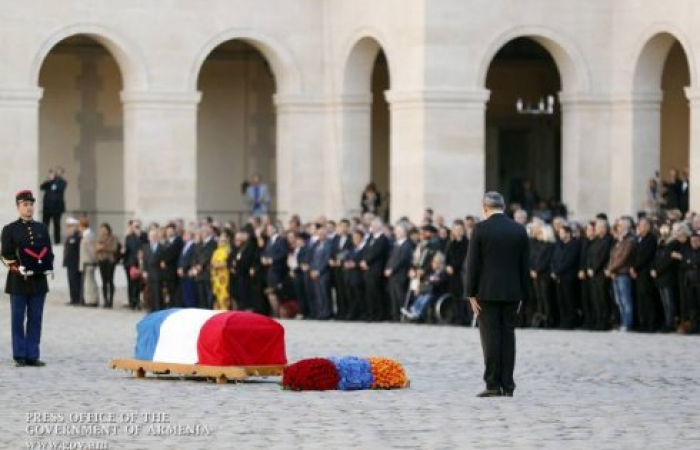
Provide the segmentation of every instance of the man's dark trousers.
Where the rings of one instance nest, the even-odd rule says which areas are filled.
[[[516,352],[515,329],[517,321],[518,302],[498,302],[480,301],[481,311],[478,316],[479,326],[485,363],[484,381],[488,390],[502,390],[506,392],[513,392],[515,388],[513,376]]]
[[[42,318],[46,294],[25,295],[21,295],[11,294],[12,335],[13,353],[13,358],[17,360],[38,361],[40,356],[39,349],[42,327]],[[25,327],[25,311],[27,319]]]

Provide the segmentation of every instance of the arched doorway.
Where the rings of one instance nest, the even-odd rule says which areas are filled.
[[[88,35],[76,35],[63,40],[53,47],[44,60],[39,73],[39,85],[44,91],[40,105],[39,124],[39,183],[43,182],[48,175],[49,171],[58,167],[64,169],[67,182],[66,205],[69,212],[74,215],[87,215],[94,223],[105,222],[111,223],[117,233],[121,233],[125,216],[124,209],[124,184],[123,111],[120,96],[123,84],[120,68],[112,54],[102,45]]]
[[[379,43],[374,38],[366,37],[359,40],[351,49],[344,69],[340,108],[342,128],[340,149],[341,153],[339,165],[343,208],[342,214],[358,214],[361,208],[360,200],[365,186],[370,182],[375,184],[382,198],[379,213],[382,217],[388,217],[390,198],[391,149],[390,110],[385,94],[390,88],[391,78],[387,56]]]
[[[562,86],[559,70],[550,52],[532,38],[520,37],[507,42],[496,54],[489,66],[485,85],[491,92],[486,111],[486,169],[485,178],[486,188],[504,192],[509,203],[517,203],[531,211],[541,209],[534,198],[554,204],[561,202],[561,122],[561,109],[557,98]]]
[[[242,40],[235,39],[220,44],[208,55],[201,68],[198,79],[198,88],[203,95],[198,109],[197,132],[197,202],[199,215],[212,215],[222,220],[232,220],[240,222],[245,218],[249,209],[244,196],[245,184],[253,174],[259,174],[270,190],[272,200],[271,209],[276,210],[276,116],[273,98],[276,91],[276,80],[270,65],[263,54],[252,45]]]
[[[634,199],[634,206],[642,205],[642,209],[648,209],[646,202],[647,183],[650,178],[656,178],[667,186],[664,190],[667,208],[688,210],[688,198],[687,183],[682,193],[670,194],[671,173],[687,182],[689,163],[690,111],[685,89],[691,84],[688,60],[682,44],[670,33],[662,33],[656,35],[646,43],[637,62],[635,73],[633,93],[633,168],[638,174],[635,178],[635,188],[638,192]]]

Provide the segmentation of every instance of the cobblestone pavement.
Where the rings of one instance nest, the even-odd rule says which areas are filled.
[[[281,391],[275,379],[223,385],[188,380],[134,379],[127,372],[111,370],[106,364],[111,357],[130,357],[135,340],[135,324],[142,315],[121,307],[124,292],[118,292],[118,308],[110,310],[67,307],[65,291],[51,292],[46,309],[42,351],[47,368],[15,368],[11,361],[8,299],[0,305],[0,383],[4,408],[0,416],[0,448],[202,449],[206,448],[357,449],[557,448],[582,449],[700,448],[700,336],[688,336],[519,330],[518,335],[517,390],[514,398],[479,399],[474,396],[481,389],[482,359],[477,329],[410,325],[285,321],[288,359],[348,354],[389,356],[404,362],[413,385],[404,391],[300,393]],[[83,421],[85,437],[66,437],[59,434],[73,431]],[[173,430],[198,436],[172,436]]]

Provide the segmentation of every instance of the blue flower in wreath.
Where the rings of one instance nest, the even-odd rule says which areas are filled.
[[[366,360],[358,357],[349,356],[347,357],[332,357],[328,359],[335,365],[340,377],[338,385],[338,390],[364,390],[369,389],[374,381],[374,377],[372,372],[370,363]]]

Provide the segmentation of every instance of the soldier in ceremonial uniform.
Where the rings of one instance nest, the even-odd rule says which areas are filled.
[[[16,194],[16,205],[21,218],[3,227],[1,235],[1,246],[2,260],[9,268],[5,291],[11,296],[11,309],[13,356],[17,367],[29,366],[40,367],[46,365],[39,358],[40,354],[39,349],[41,334],[43,309],[48,288],[46,277],[53,269],[53,255],[48,230],[44,223],[33,221],[34,205],[35,199],[31,191],[25,190]]]

